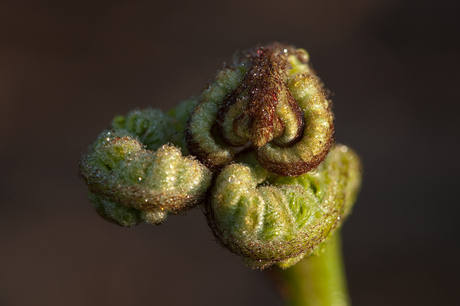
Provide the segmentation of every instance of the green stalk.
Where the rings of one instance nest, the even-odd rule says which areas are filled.
[[[339,230],[336,231],[327,244],[324,251],[319,256],[313,255],[305,258],[295,265],[285,270],[280,271],[282,278],[286,285],[287,305],[296,306],[340,306],[351,305],[348,295],[344,268],[342,260],[341,247],[341,239]]]

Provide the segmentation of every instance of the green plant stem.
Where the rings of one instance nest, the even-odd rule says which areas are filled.
[[[324,251],[319,256],[313,255],[305,258],[295,265],[285,270],[281,271],[282,278],[286,285],[287,305],[296,306],[341,306],[350,305],[350,301],[348,296],[344,268],[342,261],[341,246],[341,238],[338,230],[326,245]]]

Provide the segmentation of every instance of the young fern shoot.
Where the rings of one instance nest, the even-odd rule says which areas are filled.
[[[218,72],[214,82],[206,87],[198,97],[184,101],[166,114],[159,110],[150,109],[133,111],[126,115],[114,117],[111,128],[103,132],[80,160],[80,175],[88,187],[90,199],[98,213],[105,219],[121,226],[133,226],[140,223],[161,224],[171,214],[177,214],[201,204],[209,225],[218,243],[240,256],[249,267],[262,269],[275,264],[286,269],[309,255],[316,256],[348,216],[355,201],[361,183],[361,165],[358,156],[346,146],[334,143],[334,127],[331,103],[321,81],[309,64],[309,56],[306,50],[276,43],[235,53],[231,65]]]

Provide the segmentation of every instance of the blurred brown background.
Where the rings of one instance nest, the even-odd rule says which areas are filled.
[[[215,244],[200,210],[191,211],[184,217],[170,217],[163,226],[140,226],[130,229],[120,228],[98,218],[86,196],[86,188],[77,175],[79,156],[114,116],[138,107],[169,108],[182,99],[199,92],[234,51],[273,41],[287,42],[308,50],[315,68],[333,94],[337,141],[350,145],[361,155],[364,165],[364,185],[354,212],[343,228],[344,250],[350,292],[354,305],[458,305],[460,284],[459,205],[457,186],[459,182],[459,63],[460,1],[418,1],[414,0],[284,1],[14,1],[2,0],[0,6],[0,305],[282,305],[282,301],[262,272],[248,270],[237,257]]]

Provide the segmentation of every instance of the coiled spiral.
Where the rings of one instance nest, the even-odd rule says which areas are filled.
[[[308,55],[305,50],[275,43],[269,46],[252,49],[235,56],[234,64],[218,73],[215,82],[203,91],[200,102],[193,113],[187,127],[186,135],[189,151],[210,168],[220,168],[231,162],[236,154],[250,147],[256,150],[258,160],[264,168],[279,175],[288,176],[297,176],[316,168],[326,156],[332,146],[334,133],[333,116],[327,95],[319,79],[308,65]]]
[[[358,156],[345,145],[334,145],[334,128],[331,104],[320,80],[310,67],[308,54],[305,50],[276,43],[236,53],[231,65],[217,73],[216,80],[197,97],[185,101],[167,113],[152,109],[131,111],[127,116],[114,117],[111,129],[103,132],[80,161],[80,175],[88,186],[90,199],[98,213],[107,220],[122,226],[132,226],[141,223],[161,224],[171,212],[176,214],[204,202],[204,211],[209,225],[218,242],[241,257],[252,268],[264,268],[274,264],[286,268],[315,251],[339,227],[350,212],[360,186],[361,178],[361,166]]]
[[[209,224],[219,243],[235,253],[242,256],[247,264],[254,268],[262,268],[277,263],[282,267],[288,267],[313,251],[346,217],[350,211],[359,187],[360,177],[360,161],[356,154],[345,146],[337,145],[314,173],[308,173],[294,178],[274,175],[263,169],[255,159],[246,158],[242,163],[236,163],[226,166],[219,174],[212,188],[212,194],[205,206]]]
[[[177,213],[190,208],[201,202],[211,182],[211,172],[191,156],[182,156],[181,149],[173,145],[164,144],[174,139],[174,121],[159,110],[148,109],[143,111],[133,111],[125,117],[119,116],[114,119],[113,125],[114,129],[103,132],[95,143],[90,149],[90,153],[82,157],[80,161],[80,174],[87,185],[90,193],[90,199],[94,204],[97,211],[103,218],[122,226],[132,226],[142,222],[157,224],[162,223],[169,213]]]

